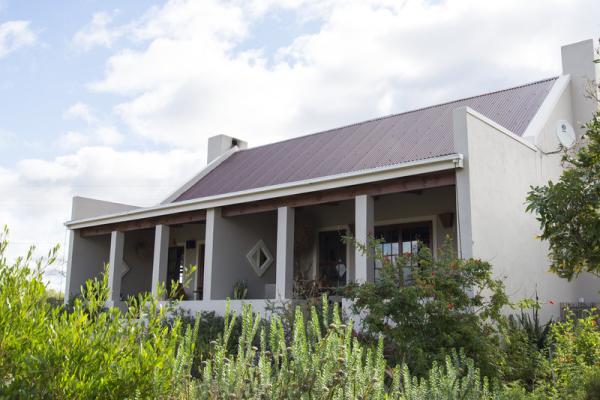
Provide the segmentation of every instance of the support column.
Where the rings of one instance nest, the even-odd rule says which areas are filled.
[[[216,243],[215,238],[215,227],[216,219],[221,219],[221,208],[211,209],[207,210],[206,220],[205,243],[204,275],[203,286],[203,300],[212,300],[212,274],[214,261],[215,247]]]
[[[290,207],[278,207],[277,237],[276,270],[276,295],[277,299],[289,299],[293,297],[293,280],[294,248],[294,237],[295,209]]]
[[[372,196],[366,195],[360,195],[355,197],[355,238],[358,244],[368,245],[369,238],[374,235],[374,201]],[[370,252],[364,253],[357,248],[355,250],[355,281],[358,283],[373,282],[374,278],[374,266],[372,256]]]
[[[111,234],[111,238],[109,262],[108,280],[109,296],[109,301],[111,305],[115,306],[119,305],[120,301],[122,274],[124,267],[123,255],[124,249],[124,233],[119,231],[113,231]]]
[[[166,225],[157,225],[155,229],[155,237],[153,261],[152,284],[151,288],[153,296],[158,296],[158,289],[159,285],[164,284],[165,290],[167,285],[166,286],[168,263],[168,248],[170,233],[170,227]]]

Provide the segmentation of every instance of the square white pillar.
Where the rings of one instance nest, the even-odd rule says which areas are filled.
[[[277,234],[276,272],[276,295],[277,299],[289,299],[293,297],[294,249],[294,235],[295,209],[290,207],[278,207]]]
[[[216,229],[216,225],[221,218],[221,208],[215,209],[208,209],[206,217],[205,246],[204,272],[203,289],[203,300],[212,300],[212,274],[214,261],[216,242],[215,237]]]
[[[372,196],[366,195],[360,195],[355,197],[355,239],[358,244],[367,245],[370,237],[374,236],[374,201]],[[358,283],[373,282],[374,278],[374,265],[372,256],[370,252],[364,253],[356,247],[355,252],[355,281]]]
[[[157,225],[155,229],[155,237],[153,261],[152,282],[151,288],[153,296],[158,296],[158,289],[159,285],[164,284],[165,290],[167,285],[166,286],[168,263],[168,248],[170,233],[170,227],[166,225]]]
[[[112,231],[111,237],[108,278],[109,297],[108,299],[111,305],[119,305],[120,301],[122,274],[124,267],[123,253],[124,251],[124,239],[125,237],[124,232],[116,231]]]

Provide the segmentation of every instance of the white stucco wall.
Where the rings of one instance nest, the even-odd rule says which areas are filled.
[[[555,179],[560,173],[560,154],[546,154],[531,148],[506,132],[500,127],[474,112],[462,108],[455,110],[455,141],[465,157],[465,167],[457,172],[457,185],[461,223],[461,245],[463,256],[479,258],[492,263],[496,276],[505,279],[507,292],[513,301],[535,296],[536,291],[545,304],[541,313],[544,318],[558,315],[560,301],[575,302],[581,295],[579,284],[569,282],[548,271],[547,244],[538,239],[539,225],[534,215],[525,212],[525,198],[532,185],[544,184],[550,179]],[[552,113],[552,117],[566,118],[570,116],[568,103],[560,102]],[[550,135],[554,121],[549,120],[542,135]],[[600,287],[597,280],[594,285],[597,291]],[[552,299],[556,304],[547,304]],[[551,138],[545,137],[547,143]]]
[[[121,288],[121,294],[125,297],[135,295],[142,292],[151,292],[152,273],[154,246],[155,229],[140,230],[125,232],[125,236],[123,258],[126,264],[131,269],[122,277]]]
[[[117,203],[89,198],[78,196],[74,196],[72,202],[72,207],[71,220],[84,219],[109,214],[126,211],[138,208],[138,207],[121,203]]]
[[[104,266],[109,262],[110,244],[110,235],[104,235],[87,238],[80,237],[79,231],[69,231],[69,257],[67,267],[65,295],[65,303],[74,296],[80,293],[80,289],[86,280],[98,277],[104,270]]]
[[[207,219],[207,224],[214,225],[207,230],[212,229],[214,249],[210,255],[210,242],[207,246],[206,266],[212,265],[210,277],[210,300],[222,300],[232,296],[234,283],[239,280],[246,280],[248,284],[248,299],[262,299],[265,295],[265,284],[275,284],[276,278],[276,250],[277,216],[276,211],[263,213],[231,217],[223,217],[217,211],[213,222]],[[255,245],[261,238],[274,259],[268,270],[259,278],[245,256]]]

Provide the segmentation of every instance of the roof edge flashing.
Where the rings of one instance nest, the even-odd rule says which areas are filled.
[[[365,170],[282,184],[241,191],[165,204],[87,219],[73,220],[65,222],[65,226],[70,229],[78,229],[86,227],[171,214],[182,212],[212,208],[304,193],[309,192],[332,189],[377,181],[459,168],[463,167],[463,154],[454,153],[448,155]]]
[[[545,125],[548,121],[563,95],[569,88],[571,78],[569,74],[558,77],[553,86],[536,113],[528,125],[522,136],[522,138],[537,146],[537,140]]]
[[[230,149],[210,162],[210,163],[199,172],[172,193],[165,199],[162,202],[158,203],[162,205],[165,204],[172,203],[184,193],[188,190],[217,167],[235,153],[241,149],[237,146],[235,146]]]

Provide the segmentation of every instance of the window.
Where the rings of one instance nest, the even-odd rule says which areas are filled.
[[[431,243],[432,227],[431,222],[421,222],[419,223],[411,223],[376,227],[375,232],[375,238],[381,241],[379,245],[381,251],[384,258],[395,264],[398,257],[404,254],[416,254],[419,250],[419,244],[431,247]],[[375,279],[379,278],[382,266],[381,261],[376,260],[374,266],[374,271]],[[410,281],[410,264],[405,269],[405,281]]]

